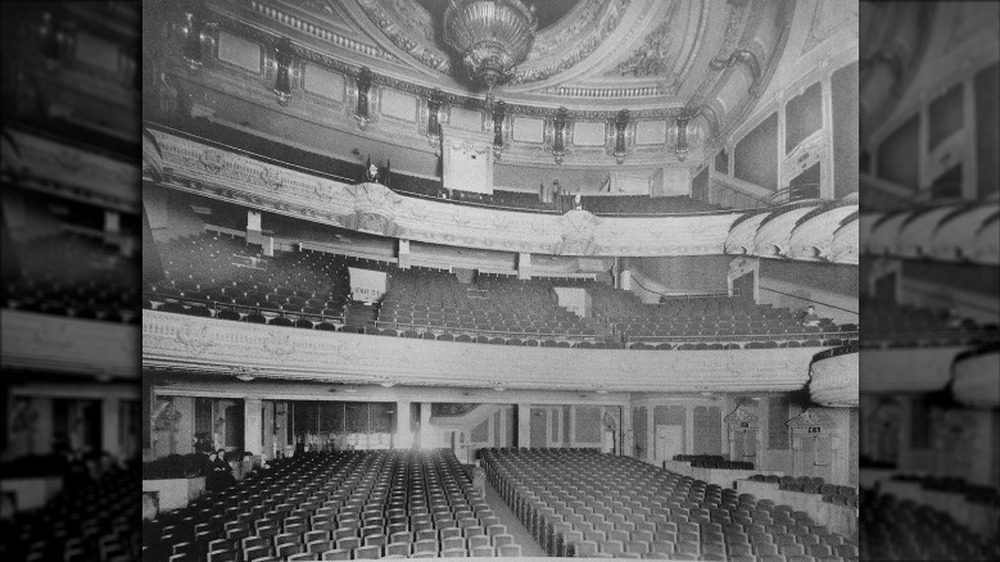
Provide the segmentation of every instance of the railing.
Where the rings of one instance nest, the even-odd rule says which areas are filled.
[[[460,327],[462,328],[449,328],[441,326],[416,323],[409,323],[389,321],[376,321],[376,327],[380,329],[398,329],[430,332],[439,335],[446,333],[456,335],[484,336],[494,338],[542,339],[555,340],[590,341],[604,341],[606,336],[602,334],[578,334],[535,332],[524,332]]]
[[[937,330],[918,332],[891,332],[873,333],[863,327],[864,339],[861,343],[863,348],[868,349],[876,348],[881,349],[908,347],[926,347],[931,346],[940,347],[990,344],[1000,342],[1000,331],[994,326],[988,327]]]
[[[284,317],[293,321],[302,320],[345,324],[345,315],[330,315],[291,311],[268,307],[225,303],[206,299],[198,299],[180,296],[165,296],[161,294],[149,291],[143,291],[144,301],[149,301],[152,305],[172,303],[190,306],[202,306],[214,314],[213,318],[217,317],[219,312],[225,309],[231,310],[239,314],[248,316],[257,313],[269,319]]]
[[[859,338],[859,331],[819,331],[817,332],[775,333],[759,334],[716,334],[643,336],[625,334],[625,339],[628,344],[643,343],[736,343],[762,341],[799,341],[818,340],[823,341],[827,340],[838,339],[846,343]]]

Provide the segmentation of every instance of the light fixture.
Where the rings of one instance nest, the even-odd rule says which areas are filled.
[[[533,12],[518,0],[450,0],[444,15],[443,36],[445,44],[460,56],[463,68],[471,82],[476,85],[486,86],[489,91],[510,79],[514,68],[526,59],[534,40],[537,27],[537,21]]]

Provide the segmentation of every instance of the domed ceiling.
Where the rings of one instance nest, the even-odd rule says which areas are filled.
[[[516,68],[513,79],[494,93],[506,102],[578,109],[585,108],[647,110],[661,113],[707,102],[734,70],[749,74],[755,88],[766,81],[782,51],[796,2],[764,0],[530,0],[525,4],[534,9],[539,29],[527,59]],[[376,73],[455,95],[480,97],[482,93],[464,83],[453,53],[444,46],[440,29],[447,0],[312,0],[301,1],[247,0],[244,9],[231,9],[232,4],[209,2],[210,9],[259,29],[275,32],[346,63],[369,67]]]
[[[447,0],[204,0],[192,8],[164,0],[144,2],[144,18],[165,41],[145,43],[144,68],[168,78],[144,85],[148,96],[183,100],[192,113],[309,146],[347,145],[375,154],[380,144],[394,144],[393,164],[433,176],[435,144],[426,142],[429,107],[435,103],[442,123],[464,130],[502,129],[505,164],[546,167],[554,161],[551,142],[557,116],[565,122],[569,153],[555,162],[563,167],[602,168],[615,165],[688,168],[704,162],[757,107],[774,101],[774,84],[787,84],[817,52],[843,50],[837,30],[847,24],[823,1],[803,0],[521,0],[535,12],[539,27],[525,60],[514,69],[512,79],[494,88],[491,95],[504,103],[505,117],[491,116],[485,105],[486,91],[470,85],[455,53],[445,45],[441,30]],[[185,62],[184,18],[191,13],[202,31],[204,58],[195,71]],[[356,119],[360,76],[370,81],[371,119]],[[279,67],[285,68],[286,93],[274,103],[275,82]],[[625,158],[616,147],[616,135],[623,136]],[[370,148],[354,136],[374,143]]]

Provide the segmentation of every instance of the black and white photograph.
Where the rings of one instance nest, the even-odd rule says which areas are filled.
[[[589,558],[780,562],[1000,559],[1000,240],[1000,119],[1000,10],[996,3],[829,0],[145,0],[138,2],[4,2],[2,6],[2,383],[0,557],[6,560],[77,562],[335,560],[390,558]]]
[[[997,157],[1000,132],[1000,5],[990,2],[863,2],[861,14],[860,152],[861,236],[860,284],[862,324],[860,363],[861,452],[860,459],[862,560],[988,560],[1000,558],[1000,364],[1000,234],[1000,161]]]
[[[143,557],[150,560],[339,560],[417,557],[558,557],[757,561],[858,560],[859,9],[855,2],[584,0],[209,1],[143,3],[142,281]]]

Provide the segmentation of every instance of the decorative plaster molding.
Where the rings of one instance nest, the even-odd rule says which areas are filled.
[[[809,390],[812,401],[827,407],[858,407],[860,403],[859,392],[859,352],[854,352],[821,359],[814,362],[810,368],[810,377]]]
[[[30,369],[81,375],[134,379],[138,378],[139,331],[137,326],[100,321],[76,319],[60,316],[7,309],[0,311],[0,324],[2,328],[2,360],[5,367]]]
[[[1000,408],[1000,378],[997,374],[1000,370],[1000,353],[995,349],[987,352],[975,352],[966,356],[961,356],[956,359],[954,370],[955,374],[955,380],[953,386],[953,392],[957,400],[972,407],[981,408]]]
[[[93,197],[106,199],[139,210],[139,193],[140,169],[133,165],[14,129],[5,127],[2,132],[16,150],[17,157],[14,168],[9,169],[10,163],[5,159],[3,166],[5,172],[23,178],[55,183],[72,189],[86,191]]]
[[[445,385],[492,389],[499,379],[509,389],[592,390],[597,384],[608,390],[683,392],[720,391],[787,392],[803,388],[815,349],[801,348],[713,351],[648,351],[539,348],[419,340],[338,332],[328,332],[224,321],[146,310],[143,316],[143,368],[167,369],[181,372],[230,373],[232,367],[256,367],[263,376],[292,379],[375,384],[376,377],[391,372],[399,384],[412,386]],[[205,342],[203,350],[191,352],[192,333]]]
[[[489,209],[402,196],[379,184],[349,185],[322,177],[279,166],[154,129],[151,133],[162,151],[165,186],[274,212],[379,235],[453,246],[554,255],[631,256],[696,255],[721,254],[730,226],[742,213],[734,212],[658,217],[597,217],[585,211],[575,210],[559,215]]]

